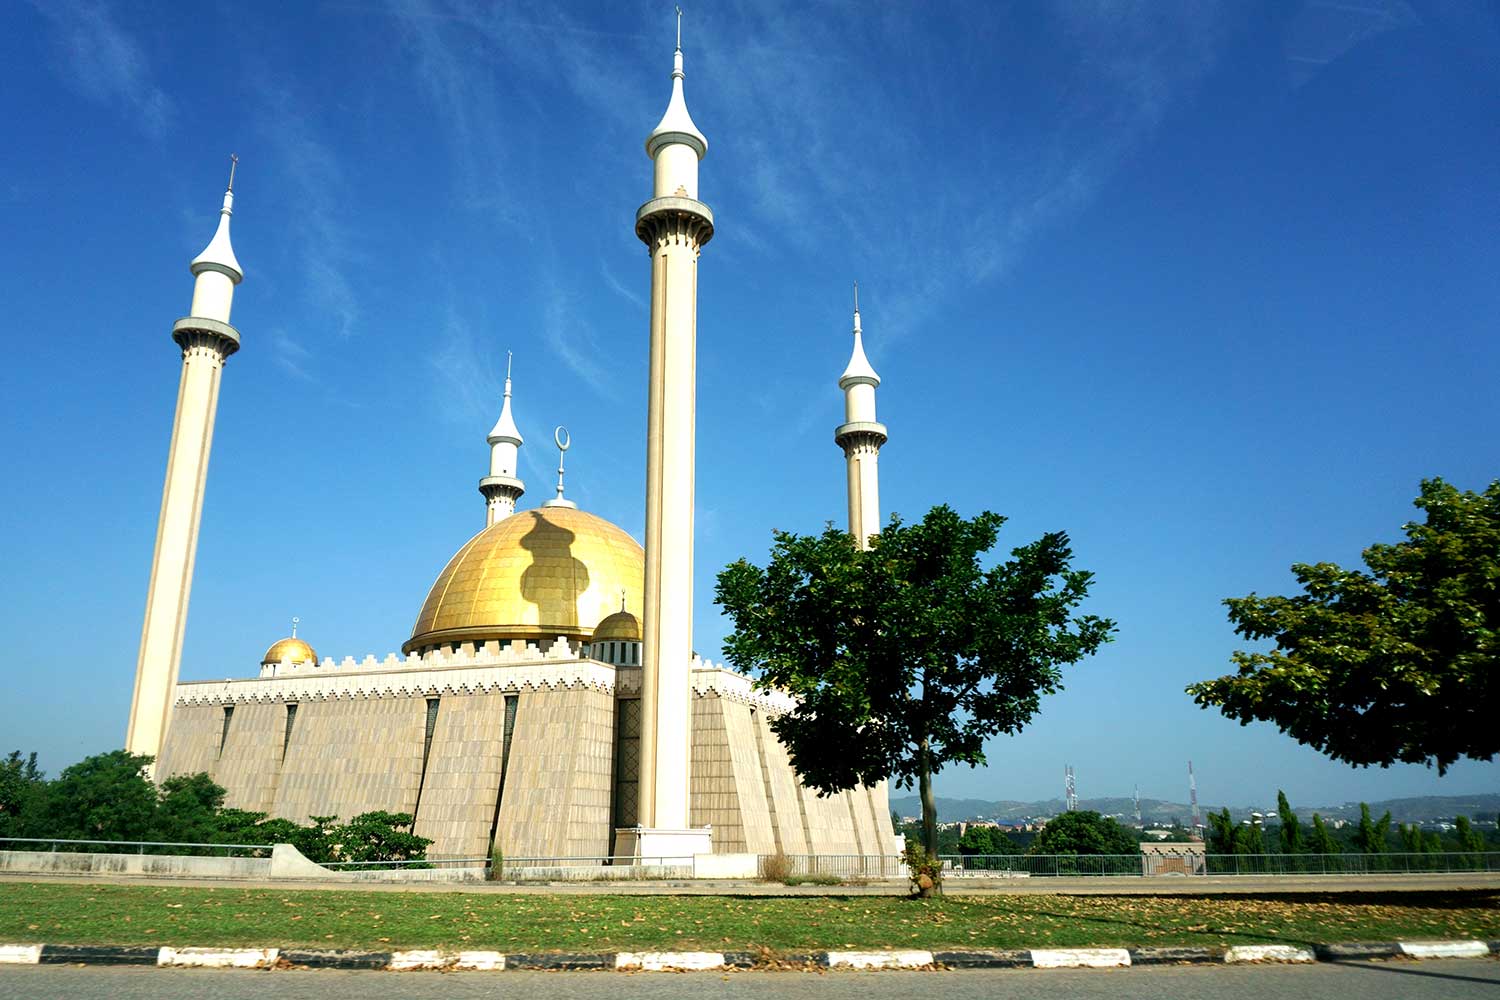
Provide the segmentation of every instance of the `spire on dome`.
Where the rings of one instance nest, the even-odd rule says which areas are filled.
[[[567,430],[564,426],[558,426],[554,433],[554,440],[559,452],[559,460],[557,493],[556,497],[543,503],[543,507],[556,507],[577,508],[577,503],[564,497],[564,462],[565,454],[570,446],[570,437]]]
[[[232,185],[238,160],[237,155],[232,154],[230,179],[223,201],[217,230],[207,247],[191,262],[190,269],[195,276],[207,270],[217,271],[226,275],[237,285],[242,279],[243,272],[233,250],[230,237],[230,219],[232,215],[233,195]]]
[[[854,344],[850,361],[838,381],[839,388],[847,390],[851,386],[859,384],[879,385],[880,379],[868,360],[863,347],[861,324],[858,302],[858,288],[857,280],[854,284],[854,299],[853,328]]]
[[[502,411],[498,420],[487,436],[487,442],[492,446],[501,443],[509,443],[518,446],[524,444],[523,439],[513,419],[511,406],[512,386],[511,369],[512,355],[507,351],[507,374],[505,379]]]
[[[646,153],[653,158],[662,147],[671,144],[683,144],[693,148],[700,159],[706,154],[708,140],[695,125],[687,109],[683,88],[684,75],[681,42],[681,28],[682,10],[677,7],[677,45],[674,55],[674,66],[672,74],[672,91],[668,107],[663,116],[646,140]]]

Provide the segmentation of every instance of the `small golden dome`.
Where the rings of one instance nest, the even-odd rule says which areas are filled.
[[[636,616],[625,610],[620,610],[603,619],[594,629],[590,641],[595,643],[607,641],[641,642],[642,634],[640,623]]]
[[[294,637],[288,637],[277,641],[270,646],[262,660],[262,664],[276,664],[284,661],[294,663],[316,663],[318,658],[312,647],[302,639]]]
[[[616,607],[623,589],[627,601],[639,607],[644,589],[644,551],[624,530],[592,514],[569,507],[546,507],[516,513],[495,523],[470,539],[446,565],[429,591],[403,652],[421,651],[447,643],[521,640],[546,641],[562,636],[587,641],[596,624]]]

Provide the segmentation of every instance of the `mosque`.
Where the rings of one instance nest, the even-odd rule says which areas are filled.
[[[178,673],[219,383],[227,360],[241,345],[229,311],[243,272],[230,242],[233,172],[213,240],[191,265],[195,286],[190,314],[172,327],[183,363],[126,747],[156,757],[155,778],[205,771],[227,790],[227,805],[302,822],[315,815],[350,817],[373,809],[410,813],[433,858],[483,858],[497,848],[508,858],[671,858],[710,853],[888,855],[899,851],[884,784],[824,797],[803,786],[768,722],[792,706],[789,697],[694,655],[691,642],[696,286],[699,255],[715,231],[712,212],[698,197],[698,167],[709,145],[686,110],[680,28],[668,108],[645,142],[654,177],[653,197],[637,211],[635,228],[651,258],[650,384],[647,423],[645,544],[565,497],[562,462],[555,496],[532,509],[517,509],[524,494],[509,366],[500,417],[487,436],[491,461],[478,486],[485,503],[485,527],[460,546],[435,579],[399,654],[322,660],[297,632],[270,645],[253,677],[180,683]],[[856,298],[851,361],[837,383],[845,394],[845,420],[834,433],[847,462],[850,533],[863,546],[879,526],[877,458],[887,430],[875,418],[876,375],[864,353]],[[569,441],[560,427],[555,442],[564,454]]]

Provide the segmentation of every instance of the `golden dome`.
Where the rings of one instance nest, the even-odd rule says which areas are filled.
[[[493,524],[470,539],[446,565],[431,588],[403,652],[420,651],[446,643],[521,640],[544,641],[561,636],[587,640],[596,624],[617,606],[622,589],[628,602],[640,606],[644,584],[644,555],[642,547],[622,529],[594,515],[569,507],[547,507],[516,513]]]
[[[294,663],[316,663],[318,658],[312,647],[301,638],[289,637],[277,641],[270,646],[262,660],[262,664],[276,664],[284,661]]]
[[[590,642],[619,641],[639,642],[642,638],[642,632],[639,620],[628,611],[620,610],[608,616],[597,625],[592,634]]]

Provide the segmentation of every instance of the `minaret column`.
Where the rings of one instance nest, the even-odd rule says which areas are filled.
[[[491,450],[489,474],[480,480],[478,488],[486,503],[486,528],[514,514],[518,500],[525,492],[524,484],[518,475],[518,452],[523,440],[513,418],[511,406],[512,387],[510,359],[508,354],[502,413],[487,437]]]
[[[179,669],[223,363],[239,349],[239,333],[229,322],[234,289],[243,277],[228,238],[233,199],[231,174],[230,189],[225,195],[218,232],[207,248],[192,262],[195,284],[191,315],[175,322],[171,335],[182,351],[182,368],[153,558],[126,743],[129,752],[157,757],[163,743]]]
[[[850,361],[838,384],[845,394],[845,422],[835,429],[835,443],[843,450],[846,460],[849,521],[849,532],[861,548],[868,548],[871,537],[879,533],[881,521],[879,498],[878,463],[879,451],[888,438],[886,427],[876,420],[875,390],[881,381],[864,353],[856,284],[853,320],[854,346]]]
[[[689,831],[695,457],[696,317],[697,270],[700,250],[714,236],[713,212],[697,198],[699,160],[706,154],[707,141],[688,115],[683,94],[683,65],[680,44],[674,56],[673,89],[668,109],[645,145],[654,165],[654,196],[637,211],[635,231],[650,253],[651,276],[645,544],[645,592],[643,606],[639,831],[632,850],[638,856],[678,856],[710,849],[707,831]]]

